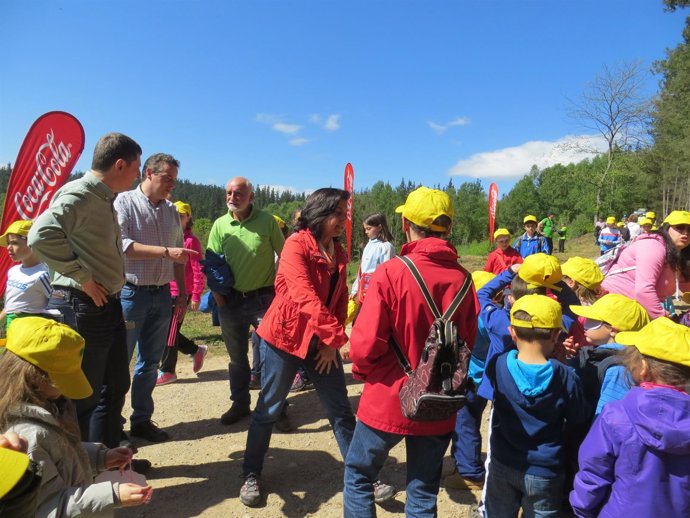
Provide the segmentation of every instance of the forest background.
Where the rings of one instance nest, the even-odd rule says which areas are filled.
[[[655,63],[653,71],[660,76],[659,92],[652,98],[641,98],[638,89],[643,71],[637,63],[616,64],[606,68],[583,89],[580,99],[569,100],[570,115],[579,125],[603,137],[607,145],[606,151],[576,164],[558,164],[541,169],[534,165],[498,202],[496,226],[508,228],[515,236],[521,233],[523,216],[531,213],[540,219],[554,212],[558,226],[568,226],[568,237],[575,237],[592,231],[595,218],[612,215],[620,218],[640,208],[651,210],[662,216],[673,210],[690,210],[690,15],[683,30],[683,42],[666,53],[666,58]],[[451,241],[463,254],[482,255],[489,249],[487,191],[480,180],[455,185],[451,178],[446,182],[427,186],[443,190],[453,199],[456,213]],[[357,259],[365,241],[361,228],[363,218],[379,211],[386,216],[397,245],[404,242],[400,218],[394,211],[418,185],[414,180],[403,178],[397,186],[382,182],[355,192],[353,214],[353,258]],[[182,179],[173,192],[175,198],[191,204],[194,215],[194,232],[200,239],[204,249],[213,220],[227,212],[224,187],[198,184]],[[294,211],[303,204],[306,194],[275,190],[269,186],[256,185],[254,205],[282,218],[290,224]],[[4,202],[12,165],[0,166],[0,208]],[[668,11],[690,6],[690,0],[663,0]],[[74,172],[73,177],[81,176],[84,172]],[[356,175],[356,157],[352,157]]]

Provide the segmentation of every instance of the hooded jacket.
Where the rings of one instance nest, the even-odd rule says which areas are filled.
[[[498,275],[514,264],[519,264],[523,262],[523,258],[517,250],[510,246],[505,251],[499,248],[498,247],[489,253],[484,270],[485,271]]]
[[[645,389],[635,386],[622,400],[608,403],[592,427],[580,449],[579,456],[580,471],[576,475],[570,502],[577,517],[617,518],[626,516],[675,518],[690,516],[690,395],[666,388]]]

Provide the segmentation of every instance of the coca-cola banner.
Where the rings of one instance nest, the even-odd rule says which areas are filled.
[[[8,185],[0,228],[0,236],[11,223],[18,220],[34,220],[49,204],[54,194],[66,181],[83,151],[85,140],[83,127],[75,117],[65,112],[53,111],[43,115],[34,122],[23,142],[13,168]],[[0,248],[0,296],[4,293],[5,289],[7,271],[12,264],[5,248]]]
[[[346,238],[347,245],[348,261],[350,261],[351,257],[352,230],[353,212],[354,188],[354,171],[351,164],[347,163],[344,174],[344,190],[348,191],[350,194],[347,204]]]
[[[498,195],[498,187],[495,183],[491,183],[489,191],[488,209],[489,215],[489,237],[490,243],[493,243],[493,236],[495,228],[495,223],[497,203]]]

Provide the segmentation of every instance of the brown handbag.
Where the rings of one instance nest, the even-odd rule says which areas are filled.
[[[408,257],[398,256],[406,265],[415,278],[434,317],[419,363],[414,370],[395,340],[391,336],[389,343],[407,377],[399,393],[402,414],[409,419],[417,421],[433,421],[449,419],[466,403],[467,372],[471,352],[466,343],[458,334],[456,324],[451,319],[472,286],[471,276],[467,275],[461,288],[445,312],[441,314],[416,266]]]

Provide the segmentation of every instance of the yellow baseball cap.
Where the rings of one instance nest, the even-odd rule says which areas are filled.
[[[179,214],[182,214],[190,216],[192,215],[192,210],[190,205],[184,202],[180,201],[173,202],[176,207]]]
[[[644,217],[646,218],[643,218],[638,222],[640,226],[648,225],[652,225],[653,223],[651,219]]]
[[[572,305],[569,307],[576,315],[591,319],[605,322],[609,324],[620,331],[637,331],[641,329],[650,322],[649,316],[644,307],[634,300],[622,295],[610,293],[600,298],[590,306]]]
[[[8,350],[47,373],[52,383],[67,397],[71,399],[83,399],[88,397],[94,392],[82,370],[81,366],[85,340],[75,331],[68,326],[49,319],[38,317],[24,317],[15,319],[7,329],[7,338],[5,346]]]
[[[471,274],[474,285],[476,290],[480,289],[494,278],[497,276],[492,273],[481,270],[479,271],[475,271]]]
[[[607,224],[611,225],[616,224],[616,218],[613,216],[608,216],[606,220],[606,224]]]
[[[27,236],[32,225],[34,221],[30,220],[17,220],[10,224],[5,231],[0,237],[0,246],[8,246],[8,238],[9,234],[13,234],[23,236]]]
[[[277,215],[273,215],[273,217],[281,230],[285,228],[286,228],[286,224],[284,220],[278,216]]]
[[[663,223],[667,223],[670,225],[690,225],[690,212],[681,210],[672,211],[664,220]]]
[[[454,210],[452,202],[449,196],[445,193],[436,189],[432,189],[422,186],[413,191],[408,195],[404,205],[398,206],[395,210],[396,213],[401,213],[403,217],[421,228],[426,228],[436,232],[443,232],[450,229],[432,223],[440,216],[447,216],[452,220],[454,214]]]
[[[0,498],[2,498],[13,489],[16,484],[21,480],[29,464],[29,458],[26,453],[15,451],[4,447],[0,447],[0,466],[2,466],[2,477],[0,477]]]
[[[499,228],[494,232],[493,237],[495,240],[499,237],[506,236],[510,237],[511,235],[509,231],[507,229],[503,228]]]
[[[616,342],[625,345],[634,345],[643,354],[658,359],[690,367],[690,327],[675,323],[667,317],[658,317],[639,331],[621,332],[616,335]]]
[[[532,289],[543,286],[558,291],[562,290],[555,285],[562,279],[562,271],[559,261],[553,256],[542,253],[527,256],[522,264],[518,272],[518,276],[527,283],[527,288]]]
[[[561,265],[562,275],[566,276],[588,289],[593,290],[598,289],[604,278],[600,268],[593,260],[581,257],[573,256]]]
[[[653,221],[654,220],[656,219],[656,213],[653,211],[648,211],[645,216],[647,218]]]
[[[524,328],[559,329],[563,329],[562,316],[562,310],[560,304],[551,298],[543,295],[531,294],[519,298],[513,305],[510,312],[510,321],[512,326]],[[514,315],[518,311],[523,311],[530,315],[531,321],[516,319]]]
[[[533,215],[528,215],[523,218],[523,224],[530,222],[538,223],[537,218]]]
[[[617,227],[621,228],[625,226],[625,223],[620,221],[616,223]]]

